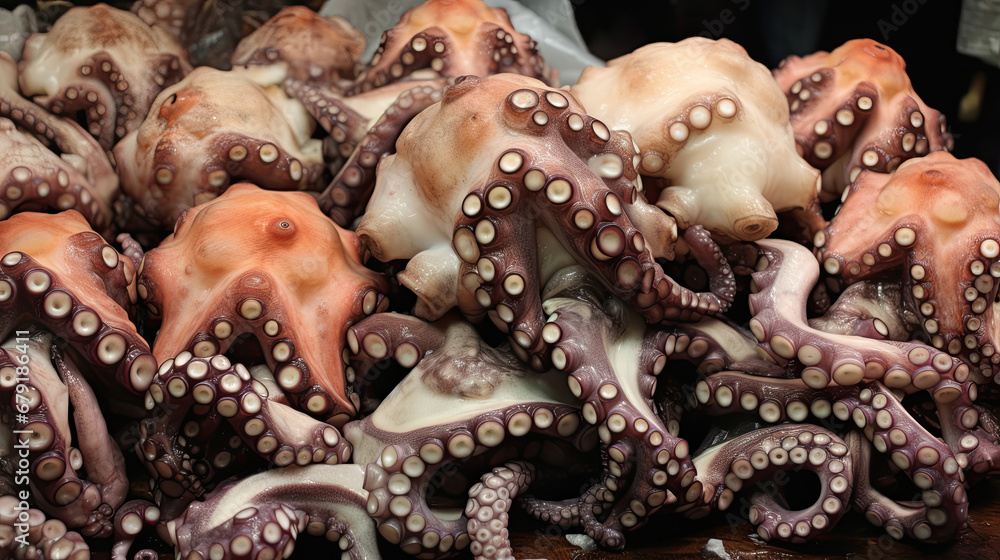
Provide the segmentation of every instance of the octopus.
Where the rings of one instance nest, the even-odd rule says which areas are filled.
[[[139,395],[149,387],[157,366],[145,341],[138,335],[130,314],[136,296],[134,263],[105,242],[77,212],[71,210],[55,215],[22,212],[0,223],[3,256],[0,260],[0,339],[4,340],[0,354],[0,394],[7,433],[31,451],[26,470],[37,505],[48,515],[87,536],[108,537],[114,529],[112,518],[116,509],[123,503],[128,484],[122,453],[108,432],[101,403],[120,414],[135,414]]]
[[[324,18],[304,6],[288,6],[238,44],[232,56],[232,65],[269,65],[284,62],[288,67],[288,79],[342,87],[344,81],[350,82],[355,76],[356,68],[365,46],[364,36],[343,19],[336,17]]]
[[[191,70],[185,51],[166,33],[143,23],[136,15],[101,4],[93,6],[73,8],[57,20],[48,33],[34,34],[26,42],[20,68],[19,83],[24,94],[53,113],[75,118],[80,114],[86,121],[88,130],[106,151],[141,124],[158,92],[179,80]]]
[[[379,523],[378,533],[408,554],[440,558],[468,548],[481,558],[485,551],[511,551],[506,536],[506,520],[514,497],[524,492],[535,477],[531,467],[520,468],[521,460],[563,456],[574,450],[557,447],[551,440],[570,440],[576,449],[594,448],[593,430],[583,430],[579,409],[559,372],[533,373],[508,352],[486,345],[471,326],[453,313],[431,324],[412,317],[388,313],[374,315],[351,328],[347,337],[354,361],[364,376],[380,361],[392,359],[410,370],[372,415],[345,425],[344,434],[354,447],[354,463],[367,464],[364,487],[369,492],[368,511]],[[490,467],[511,460],[518,464],[501,476]]]
[[[383,86],[411,75],[416,71],[427,68],[442,76],[484,76],[500,73],[510,73],[531,76],[543,81],[548,85],[557,85],[558,72],[548,66],[538,54],[536,41],[515,30],[505,10],[501,8],[491,8],[479,0],[431,0],[405,12],[397,25],[383,34],[378,48],[366,67],[360,73],[350,92],[358,93]]]
[[[855,39],[830,52],[820,52],[804,57],[790,56],[774,72],[774,78],[787,96],[796,143],[809,164],[823,171],[821,198],[826,201],[838,199],[863,169],[891,174],[903,161],[937,151],[950,150],[953,144],[944,115],[926,105],[913,89],[901,56],[890,48],[870,39]]]
[[[860,173],[839,212],[824,230],[816,234],[817,253],[826,272],[853,283],[890,274],[902,284],[902,312],[917,318],[912,329],[934,347],[961,357],[988,378],[997,371],[1000,358],[994,351],[996,322],[992,305],[997,293],[1000,270],[1000,184],[981,160],[959,160],[945,152],[935,152],[924,157],[905,162],[893,175],[867,171]]]
[[[812,209],[820,182],[817,171],[799,157],[788,120],[788,106],[766,67],[750,59],[743,47],[723,38],[717,41],[696,37],[673,44],[665,43],[650,44],[609,62],[606,67],[588,67],[570,90],[589,112],[613,129],[627,130],[638,146],[641,158],[635,168],[646,180],[643,196],[671,216],[682,230],[698,224],[723,240],[753,241],[770,235],[778,226],[777,213],[798,209]]]
[[[282,78],[269,68],[226,72],[203,67],[192,72],[183,80],[161,92],[154,101],[146,120],[119,143],[114,150],[123,191],[134,200],[133,224],[158,231],[168,230],[185,210],[212,200],[236,183],[248,181],[270,190],[316,190],[322,181],[324,168],[318,140],[311,139],[314,124],[300,103],[287,97],[275,84]]]
[[[342,352],[347,327],[359,319],[387,307],[385,279],[361,265],[361,247],[353,233],[341,229],[320,212],[313,198],[304,193],[283,193],[263,190],[247,183],[230,187],[221,197],[188,210],[180,218],[173,234],[145,255],[139,266],[137,290],[149,315],[161,323],[152,351],[161,365],[186,351],[197,358],[232,352],[238,357],[252,358],[251,364],[265,364],[291,405],[340,425],[357,414],[357,395],[348,396]],[[248,337],[259,345],[234,344]],[[249,219],[230,220],[237,214]]]
[[[113,218],[113,205],[119,194],[118,178],[101,148],[91,136],[74,122],[50,114],[45,109],[22,97],[17,89],[17,65],[7,54],[0,53],[0,106],[0,138],[5,149],[0,165],[4,179],[0,186],[0,221],[16,212],[45,210],[55,212],[71,209],[77,210],[100,234],[111,234]]]
[[[694,293],[667,277],[651,255],[650,246],[663,246],[677,237],[675,227],[661,211],[641,201],[632,157],[636,155],[627,134],[610,130],[600,121],[588,116],[572,97],[524,76],[500,75],[484,78],[468,77],[448,89],[441,101],[416,116],[397,141],[397,152],[381,162],[371,205],[358,226],[358,235],[372,255],[383,262],[408,258],[407,266],[396,278],[419,297],[414,313],[433,320],[456,304],[470,319],[487,316],[512,338],[514,351],[534,354],[539,368],[546,345],[540,333],[545,322],[538,293],[557,263],[575,259],[599,276],[618,295],[644,311],[648,319],[683,317],[717,312],[728,304],[731,274],[723,256],[703,231],[692,229],[685,236],[694,253],[701,252],[719,293]]]
[[[845,442],[834,432],[820,426],[799,423],[792,425],[779,425],[761,428],[717,442],[709,439],[710,446],[693,458],[704,488],[703,507],[690,510],[693,514],[704,514],[711,509],[726,511],[739,502],[736,497],[745,489],[765,489],[751,495],[748,519],[757,529],[757,535],[764,540],[782,540],[800,544],[830,531],[849,509],[851,493],[855,487],[854,460]],[[770,480],[785,481],[786,485],[790,479],[776,477],[777,473],[794,474],[803,470],[815,472],[819,477],[822,490],[814,501],[801,510],[793,511],[778,502],[787,502],[780,486]]]
[[[351,450],[336,428],[288,405],[283,392],[276,384],[272,373],[263,364],[248,368],[239,363],[234,364],[223,355],[200,358],[182,351],[176,358],[165,361],[145,396],[145,405],[150,414],[139,426],[139,438],[136,449],[150,473],[154,500],[168,514],[180,513],[193,499],[202,499],[229,477],[252,474],[266,466],[286,467],[293,464],[304,466],[316,463],[337,464],[348,461]]]
[[[946,152],[936,152],[905,162],[891,175],[869,171],[860,172],[837,216],[816,236],[818,256],[827,272],[854,286],[874,277],[894,279],[900,287],[899,307],[892,312],[909,318],[902,335],[922,339],[944,356],[959,358],[973,381],[982,384],[996,377],[1000,357],[996,353],[996,320],[993,312],[1000,274],[1000,183],[981,161],[973,159],[958,160]],[[995,438],[980,427],[980,414],[973,403],[976,394],[966,387],[957,400],[953,395],[936,399],[946,440],[980,473],[992,469]]]
[[[530,38],[514,30],[504,9],[488,7],[479,0],[433,0],[407,11],[399,23],[384,34],[381,46],[354,81],[338,83],[330,80],[290,79],[284,84],[290,94],[302,101],[330,136],[325,142],[324,153],[337,175],[320,197],[321,205],[337,223],[347,228],[364,211],[374,187],[375,167],[382,157],[394,152],[394,145],[401,131],[413,117],[428,106],[440,100],[441,92],[455,78],[466,75],[485,76],[498,73],[514,73],[535,77],[551,85],[557,84],[557,73],[546,65]],[[343,41],[332,38],[325,41],[327,49],[339,48]],[[273,40],[266,48],[275,50],[281,47]]]
[[[0,555],[31,560],[80,560],[110,547],[114,560],[151,560],[168,545],[178,558],[273,560],[302,552],[303,533],[323,538],[345,557],[513,557],[510,529],[518,510],[541,526],[585,533],[604,549],[621,550],[636,529],[660,519],[745,516],[762,540],[795,543],[827,538],[852,508],[890,537],[932,543],[951,541],[967,526],[971,486],[1000,465],[993,316],[1000,275],[1000,184],[980,162],[952,158],[945,122],[915,96],[897,55],[870,41],[788,62],[772,75],[732,42],[695,39],[644,47],[560,90],[532,39],[514,30],[506,14],[475,1],[435,0],[406,13],[369,62],[359,65],[360,33],[302,7],[285,9],[221,59],[236,70],[191,70],[173,39],[105,6],[75,10],[29,43],[19,78],[11,58],[0,62],[0,329]],[[133,10],[154,27],[169,28],[200,57],[224,50],[275,10],[266,0],[240,4],[139,0]],[[827,223],[821,215],[849,182],[840,210]],[[802,477],[814,482],[812,494],[781,482]]]

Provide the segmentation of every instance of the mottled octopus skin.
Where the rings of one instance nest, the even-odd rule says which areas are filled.
[[[844,204],[826,228],[816,235],[817,256],[829,274],[840,276],[849,283],[872,277],[896,278],[902,287],[902,307],[920,320],[915,331],[936,348],[961,359],[988,379],[1000,369],[1000,356],[995,349],[1000,340],[1000,326],[993,305],[1000,283],[1000,184],[983,162],[975,159],[958,160],[946,152],[937,152],[903,163],[893,175],[864,171],[856,179]]]
[[[81,111],[86,115],[88,130],[99,142],[104,150],[110,150],[117,141],[141,124],[156,96],[161,90],[182,78],[191,68],[184,50],[165,32],[148,26],[132,13],[100,4],[94,6],[73,8],[59,18],[48,33],[31,35],[25,44],[19,79],[23,92],[54,113],[74,117]]]
[[[356,68],[365,46],[365,37],[343,19],[336,17],[323,18],[305,6],[290,6],[283,9],[252,33],[241,40],[232,54],[232,65],[267,65],[283,63],[288,66],[288,78],[341,89],[355,77]]]
[[[272,470],[239,480],[233,480],[213,491],[205,501],[193,502],[180,517],[167,522],[167,531],[179,558],[201,557],[227,560],[239,558],[286,558],[292,554],[298,535],[305,533],[315,536],[322,536],[340,546],[341,558],[353,560],[373,560],[379,558],[375,527],[365,510],[369,494],[361,488],[366,473],[361,465],[313,465],[306,467],[290,467]]]
[[[0,221],[15,212],[30,210],[60,211],[70,209],[78,210],[98,232],[104,235],[110,234],[113,217],[113,204],[119,193],[119,180],[102,149],[90,135],[74,122],[51,114],[41,107],[23,98],[17,88],[17,64],[5,53],[0,53],[0,115],[7,118],[0,118],[0,167],[4,178],[0,186]]]
[[[736,496],[744,489],[767,488],[756,484],[772,477],[779,471],[811,470],[817,473],[822,488],[815,502],[804,510],[790,511],[778,503],[774,496],[764,492],[755,492],[750,499],[749,521],[757,527],[757,533],[763,540],[778,540],[801,543],[831,531],[848,508],[853,486],[853,457],[848,454],[848,447],[835,433],[819,426],[796,424],[767,427],[744,434],[705,450],[694,459],[704,490],[703,501],[714,509],[725,511],[736,502]]]
[[[661,211],[637,199],[631,142],[626,133],[612,132],[602,123],[585,115],[573,98],[527,77],[505,74],[483,78],[467,77],[447,90],[442,100],[417,115],[400,136],[396,153],[381,160],[374,194],[357,231],[366,246],[378,260],[411,259],[397,279],[420,297],[414,313],[432,320],[456,305],[468,316],[476,319],[486,314],[527,353],[541,352],[545,344],[539,335],[545,319],[537,295],[546,279],[541,271],[552,252],[565,252],[597,274],[620,296],[642,309],[650,320],[712,313],[728,306],[722,295],[694,293],[671,280],[654,261],[647,245],[647,236],[636,229],[629,215],[640,215],[645,224],[669,220]],[[676,237],[676,230],[659,222],[663,234]],[[729,269],[722,258],[719,268]]]
[[[202,498],[206,488],[221,478],[220,473],[237,475],[251,471],[255,464],[251,461],[234,461],[232,452],[220,452],[214,456],[205,454],[225,440],[216,436],[220,425],[229,422],[233,432],[224,431],[227,438],[234,433],[267,464],[280,467],[296,464],[303,466],[313,463],[337,464],[348,460],[351,448],[335,428],[288,406],[280,390],[253,377],[251,371],[241,364],[233,364],[224,355],[196,358],[186,351],[163,363],[145,397],[145,407],[152,412],[140,425],[140,437],[135,449],[149,470],[158,491],[168,498]],[[204,450],[201,456],[191,456],[198,447]]]
[[[250,334],[260,343],[266,364],[294,407],[321,418],[333,418],[337,426],[355,415],[357,404],[348,398],[341,351],[347,326],[389,304],[381,295],[387,287],[383,277],[361,266],[359,242],[353,233],[340,229],[320,211],[313,198],[306,194],[266,191],[249,184],[233,185],[222,197],[186,211],[172,235],[145,256],[140,266],[138,290],[150,313],[163,321],[152,351],[160,363],[186,350],[201,358],[226,352],[239,335]]]
[[[29,325],[37,325],[66,340],[90,365],[90,371],[84,371],[89,381],[99,380],[103,389],[124,397],[122,405],[127,405],[127,395],[139,395],[148,388],[156,371],[156,361],[150,353],[147,343],[137,333],[129,314],[136,299],[135,267],[131,260],[121,255],[92,230],[79,213],[71,210],[55,215],[24,212],[0,222],[0,302],[0,338],[5,340],[17,329]]]
[[[356,94],[406,78],[416,71],[429,68],[441,76],[454,77],[466,75],[483,76],[500,73],[514,73],[533,77],[553,86],[558,84],[558,72],[547,65],[537,51],[535,41],[514,29],[505,10],[501,8],[491,8],[479,0],[431,0],[404,13],[398,24],[384,33],[379,46],[368,65],[360,73],[349,93]]]
[[[32,501],[49,515],[86,536],[106,537],[112,534],[114,512],[124,501],[128,486],[123,455],[110,435],[94,392],[74,365],[54,354],[52,335],[42,330],[30,337],[8,339],[0,348],[0,412],[11,419],[10,428],[14,432],[12,439],[28,446]],[[69,426],[70,405],[73,411],[74,431]],[[14,415],[24,409],[17,405],[27,405],[27,413]],[[18,375],[18,367],[27,368]],[[77,472],[85,468],[86,476]],[[19,393],[20,386],[27,389]]]
[[[17,525],[16,516],[21,512],[15,509],[19,501],[12,495],[0,496],[0,551],[9,556],[4,557],[46,560],[90,560],[90,547],[77,532],[68,530],[65,524],[57,519],[47,519],[42,511],[31,507],[28,512],[27,532],[22,532],[23,527]]]
[[[851,502],[875,525],[884,527],[893,538],[900,539],[905,535],[926,542],[941,542],[955,538],[965,525],[968,507],[963,475],[955,452],[916,421],[890,390],[878,380],[850,386],[830,386],[824,389],[813,389],[796,379],[766,379],[735,372],[721,372],[709,376],[696,385],[695,394],[700,407],[712,414],[755,413],[765,422],[775,424],[788,421],[799,423],[814,418],[821,422],[852,421],[880,454],[889,458],[896,469],[902,471],[920,491],[921,506],[893,501],[873,490],[853,495],[842,490],[851,488],[849,472],[844,469],[848,484],[839,486],[837,503],[823,504],[823,511],[828,517],[818,526],[809,519],[815,512],[809,512],[803,520],[811,523],[811,527],[802,527],[810,535],[832,527],[851,497]],[[853,450],[847,456],[854,461],[854,478],[867,480],[871,461],[858,456]],[[845,448],[836,455],[841,456],[848,452]],[[779,531],[777,537],[789,539]],[[777,534],[770,530],[769,535],[773,539]],[[775,426],[779,430],[787,426]]]
[[[787,97],[796,141],[806,161],[823,172],[822,200],[836,200],[862,169],[892,173],[903,161],[932,152],[952,149],[953,139],[947,131],[944,115],[926,105],[913,90],[902,58],[890,48],[870,39],[855,39],[847,42],[831,52],[822,51],[805,57],[789,56],[772,74]]]
[[[345,425],[344,436],[354,445],[354,463],[368,465],[364,488],[369,491],[368,512],[379,521],[379,534],[409,554],[444,557],[468,547],[475,536],[468,533],[468,520],[460,510],[451,512],[429,505],[425,497],[443,486],[459,484],[465,474],[478,478],[484,471],[470,472],[472,461],[492,454],[509,458],[539,453],[539,444],[531,436],[568,439],[579,449],[592,449],[582,425],[576,400],[567,390],[560,372],[533,373],[505,350],[491,348],[480,339],[473,327],[453,314],[433,323],[398,314],[377,314],[352,327],[347,337],[355,361],[363,373],[377,362],[393,357],[400,365],[413,368],[369,417]],[[483,544],[507,529],[491,526]]]
[[[880,339],[841,333],[822,331],[808,324],[805,311],[810,293],[819,276],[819,266],[812,254],[805,248],[793,242],[769,239],[758,241],[762,256],[751,278],[758,291],[749,296],[751,314],[750,328],[760,345],[774,361],[783,365],[794,360],[797,373],[808,386],[819,389],[833,383],[840,385],[853,385],[866,380],[882,380],[886,386],[909,393],[919,390],[952,392],[952,384],[965,382],[969,377],[970,367],[946,352],[917,341]],[[872,319],[872,333],[887,327],[878,317]]]
[[[136,201],[133,210],[140,220],[157,231],[167,232],[183,211],[217,197],[232,184],[247,181],[270,190],[317,190],[324,174],[319,141],[310,138],[314,124],[300,103],[287,98],[275,84],[281,81],[284,71],[279,68],[254,68],[224,72],[203,66],[159,94],[153,103],[146,120],[115,147],[114,154],[118,166],[123,191]]]
[[[698,223],[722,239],[751,241],[764,238],[778,227],[777,212],[812,208],[819,186],[819,173],[798,156],[788,118],[788,106],[766,67],[750,59],[743,48],[727,39],[713,40],[695,37],[676,43],[652,43],[608,63],[606,67],[588,67],[570,90],[589,112],[612,128],[628,131],[638,146],[642,161],[636,166],[639,173],[652,179],[646,182],[646,197],[674,218],[682,230]]]

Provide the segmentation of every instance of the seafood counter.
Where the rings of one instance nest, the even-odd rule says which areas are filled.
[[[646,45],[563,86],[532,38],[514,29],[505,11],[471,0],[432,0],[405,13],[363,62],[364,36],[345,21],[300,6],[284,8],[236,44],[228,70],[191,63],[187,47],[199,19],[198,2],[140,0],[128,11],[102,5],[73,8],[25,43],[20,59],[0,56],[0,556],[29,560],[136,559],[273,560],[303,549],[359,560],[384,556],[509,558],[518,552],[512,527],[580,538],[599,550],[620,551],[658,531],[748,522],[757,539],[801,550],[836,538],[843,524],[909,546],[968,540],[970,493],[986,487],[1000,457],[995,309],[1000,295],[1000,183],[982,161],[955,158],[947,120],[913,91],[902,58],[886,45],[864,38],[768,69],[731,41],[698,38]],[[671,535],[651,545],[670,554]]]

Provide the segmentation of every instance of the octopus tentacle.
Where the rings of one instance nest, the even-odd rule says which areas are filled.
[[[10,495],[0,496],[0,550],[14,558],[28,558],[36,560],[90,560],[90,547],[77,532],[68,530],[65,524],[58,519],[46,519],[44,513],[37,509],[24,507],[24,503]]]
[[[22,386],[27,388],[27,412],[14,416],[11,426],[20,444],[26,445],[33,456],[29,466],[35,501],[49,514],[82,531],[87,536],[107,537],[112,531],[111,516],[124,500],[128,487],[123,456],[111,438],[93,392],[73,365],[62,359],[52,345],[52,336],[47,333],[39,333],[29,338],[11,338],[0,349],[0,368],[3,372],[0,393],[6,393],[11,398],[4,408],[21,411],[25,396],[14,389]],[[79,449],[73,448],[72,433],[69,425],[68,408],[72,404]],[[77,474],[85,465],[89,481]],[[18,373],[18,368],[26,369],[30,374]]]
[[[456,551],[466,548],[472,542],[467,527],[468,523],[459,510],[457,515],[428,504],[425,497],[441,485],[441,477],[454,470],[452,463],[473,456],[489,453],[509,436],[520,437],[529,435],[581,439],[579,412],[570,407],[548,403],[523,403],[484,413],[466,421],[454,422],[447,427],[448,438],[436,436],[437,428],[422,429],[408,434],[407,440],[386,446],[378,453],[379,465],[369,464],[364,486],[369,491],[368,512],[379,521],[379,532],[386,539],[411,554],[430,553],[440,544],[440,552],[446,552],[453,544]],[[376,427],[369,419],[349,423],[345,428],[345,435],[358,447],[362,445],[360,431],[375,441],[396,441],[390,434]],[[576,447],[585,447],[577,440]]]
[[[133,238],[127,233],[120,233],[116,238],[117,243],[122,247],[122,254],[130,258],[137,269],[144,255],[144,250],[141,244]]]
[[[579,521],[586,534],[597,542],[603,547],[612,550],[619,550],[624,547],[625,539],[621,529],[603,521],[597,518],[616,502],[615,493],[605,484],[610,481],[614,484],[614,478],[606,478],[604,482],[593,486],[580,498],[580,514]]]
[[[934,399],[937,410],[937,417],[944,440],[955,453],[960,468],[971,468],[971,472],[980,475],[995,472],[1000,464],[1000,438],[996,420],[990,411],[974,402],[978,399],[979,389],[974,382],[970,381],[962,384],[944,398]]]
[[[725,312],[731,305],[736,293],[736,285],[733,272],[725,256],[722,251],[712,238],[710,233],[702,226],[695,225],[685,229],[683,237],[698,263],[705,267],[710,280],[711,292],[716,295],[720,302],[719,312]]]
[[[509,511],[514,499],[531,484],[534,476],[534,467],[528,462],[507,462],[503,466],[493,468],[491,472],[483,475],[482,480],[469,490],[469,500],[464,513],[468,519],[467,530],[471,538],[470,551],[480,560],[491,558],[514,558],[507,528]]]
[[[856,470],[853,503],[854,507],[865,512],[866,519],[874,525],[884,527],[887,533],[894,538],[899,539],[906,535],[922,540],[936,542],[935,525],[929,522],[941,522],[941,517],[925,503],[915,507],[909,503],[899,503],[887,497],[872,486],[868,471],[862,466],[870,464],[871,443],[856,431],[850,431],[845,439],[855,459]],[[968,499],[963,483],[955,483],[944,498],[959,504],[966,504]],[[940,501],[943,496],[938,496],[932,500]],[[954,472],[961,472],[956,465]]]
[[[921,343],[871,339],[819,331],[808,325],[805,315],[810,289],[819,277],[818,265],[812,255],[798,244],[776,240],[761,240],[762,257],[752,278],[758,292],[750,296],[750,309],[754,316],[750,321],[750,328],[764,350],[781,364],[795,358],[804,367],[800,375],[806,384],[814,388],[822,388],[833,382],[842,385],[856,384],[864,379],[880,379],[889,387],[911,391],[932,388],[943,379],[952,379],[962,383],[968,377],[969,367],[946,353]]]
[[[889,456],[895,467],[904,472],[922,492],[920,496],[925,505],[909,514],[904,524],[907,534],[922,541],[935,542],[953,537],[963,526],[967,513],[967,501],[963,493],[956,493],[955,489],[964,483],[955,454],[950,448],[911,418],[894,394],[878,381],[851,386],[811,389],[800,380],[766,380],[735,373],[719,373],[700,381],[696,387],[696,397],[703,407],[713,414],[737,411],[757,412],[765,422],[779,422],[789,419],[800,422],[810,414],[822,420],[832,415],[841,421],[853,420],[880,453]],[[952,391],[941,387],[937,394]]]
[[[803,58],[791,56],[774,73],[774,77],[787,96],[796,142],[808,163],[823,171],[822,200],[835,200],[863,169],[891,174],[905,160],[932,152],[952,149],[953,140],[947,129],[944,116],[926,105],[914,91],[905,70],[905,63],[895,51],[868,38],[849,41],[831,52],[819,52]]]
[[[688,443],[677,436],[679,424],[664,426],[659,416],[653,412],[652,396],[656,386],[656,374],[662,371],[664,360],[657,361],[656,354],[663,346],[656,336],[645,336],[646,325],[618,300],[584,302],[563,297],[548,298],[544,305],[553,314],[544,333],[553,343],[551,358],[555,368],[568,374],[567,383],[570,390],[583,403],[582,414],[587,423],[598,426],[598,434],[607,449],[608,474],[620,478],[626,465],[635,465],[635,476],[627,490],[622,490],[628,497],[614,506],[609,526],[635,527],[663,505],[667,498],[667,491],[682,498],[682,504],[696,500],[701,491],[689,453]],[[618,366],[625,354],[637,362],[634,368]],[[611,323],[624,322],[620,327],[611,327]],[[613,482],[604,482],[607,487],[615,486]],[[589,296],[597,299],[599,291]],[[594,348],[604,350],[595,354]]]
[[[135,539],[146,527],[153,527],[160,521],[161,513],[158,507],[147,501],[141,500],[133,500],[122,505],[115,514],[114,523],[114,543],[111,554],[113,560],[129,560],[127,554]],[[158,556],[154,551],[138,551],[131,560],[157,560]]]
[[[516,32],[505,10],[491,7],[477,0],[458,2],[431,1],[405,12],[397,25],[383,33],[379,46],[366,68],[361,72],[348,94],[353,95],[386,85],[394,81],[411,78],[414,74],[427,69],[442,76],[485,75],[500,73],[512,73],[532,76],[554,86],[558,81],[558,72],[547,65],[538,53],[536,42],[526,35]]]
[[[705,489],[703,500],[712,507],[724,512],[730,507],[741,490],[757,487],[769,491],[755,494],[751,497],[750,522],[757,527],[757,533],[762,539],[804,542],[831,530],[848,509],[854,474],[854,467],[846,445],[836,434],[818,426],[799,424],[768,427],[753,431],[711,448],[696,457],[695,462]],[[758,483],[780,471],[798,471],[803,469],[817,472],[822,488],[815,502],[802,510],[791,511],[777,502],[774,495],[780,490]]]
[[[16,89],[16,65],[9,55],[0,52],[0,116],[8,118],[0,121],[0,129],[9,141],[9,157],[33,162],[30,168],[13,163],[0,193],[0,218],[6,218],[18,205],[30,209],[38,207],[62,210],[72,208],[78,210],[100,233],[109,233],[112,223],[112,206],[118,193],[119,181],[102,148],[77,123],[53,115],[37,105],[23,98]],[[20,129],[34,136],[37,142],[20,133]],[[48,149],[55,153],[44,153]],[[11,126],[11,120],[18,128]]]
[[[364,510],[368,492],[361,489],[364,473],[363,467],[356,465],[312,465],[307,467],[290,467],[268,471],[220,486],[203,502],[193,502],[181,516],[167,523],[167,530],[179,553],[186,557],[195,551],[205,559],[218,555],[256,558],[258,554],[286,557],[293,552],[297,536],[305,532],[339,542],[344,553],[354,560],[377,558],[374,526]]]
[[[134,394],[141,394],[149,385],[156,370],[156,363],[145,342],[137,333],[126,312],[135,296],[134,265],[89,228],[78,213],[70,211],[56,216],[20,214],[0,223],[0,229],[8,243],[3,250],[7,251],[0,262],[0,334],[7,336],[22,316],[29,315],[55,335],[66,338],[71,346],[86,358],[95,374],[104,379],[114,379],[117,384]],[[67,236],[56,242],[53,236],[50,252],[40,251],[33,255],[18,250],[30,237],[21,237],[38,219],[44,219],[49,232]],[[86,268],[95,274],[82,281],[63,270],[69,265]]]
[[[937,152],[908,162],[891,175],[863,172],[857,176],[840,211],[825,229],[816,235],[817,254],[827,272],[850,283],[873,276],[895,274],[902,286],[902,307],[917,317],[916,331],[935,348],[960,357],[988,378],[1000,369],[1000,356],[996,352],[996,329],[991,305],[1000,289],[1000,248],[996,209],[1000,202],[1000,185],[985,164],[974,159],[958,160],[944,152]],[[942,251],[947,251],[947,258],[942,259]]]
[[[374,188],[375,182],[375,168],[384,156],[394,151],[397,138],[410,120],[425,108],[440,100],[445,82],[441,80],[432,85],[417,86],[401,93],[362,139],[358,140],[349,158],[319,198],[320,205],[339,225],[346,227],[365,210]],[[339,118],[334,122],[338,123],[331,133],[331,137],[340,144],[342,150],[351,147],[340,126],[351,126],[351,117],[346,108],[341,113],[348,115],[347,120],[342,122]],[[331,119],[320,119],[321,123]]]
[[[299,100],[310,114],[330,136],[324,143],[324,160],[349,157],[359,142],[361,134],[368,128],[368,119],[352,106],[351,100],[334,90],[307,81],[289,78],[284,82],[283,87],[289,95]]]
[[[275,465],[282,467],[295,463],[302,466],[314,463],[336,464],[347,461],[350,455],[350,446],[333,426],[310,418],[301,412],[269,399],[269,392],[263,383],[255,379],[242,364],[233,364],[224,356],[219,355],[209,358],[198,358],[185,351],[164,363],[146,395],[146,406],[150,411],[159,406],[164,412],[162,423],[144,427],[138,448],[143,451],[140,456],[150,464],[150,470],[163,479],[178,481],[190,491],[200,494],[197,475],[182,466],[187,463],[182,457],[163,456],[172,449],[156,448],[152,435],[176,433],[189,409],[209,406],[230,423],[240,438],[262,458]],[[145,454],[147,448],[156,449],[156,453]]]

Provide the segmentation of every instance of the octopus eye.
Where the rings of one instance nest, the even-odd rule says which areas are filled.
[[[287,221],[281,221],[278,226],[282,229],[288,229],[291,227],[291,223]]]
[[[172,105],[176,100],[177,97],[176,94],[172,94],[164,103],[164,106],[168,105]]]

